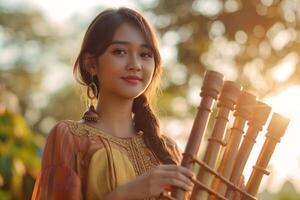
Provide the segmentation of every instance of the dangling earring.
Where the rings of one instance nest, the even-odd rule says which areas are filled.
[[[90,122],[96,122],[98,121],[100,117],[98,113],[97,113],[93,104],[93,100],[98,98],[97,97],[98,92],[96,84],[93,82],[89,84],[87,88],[87,95],[89,102],[89,107],[87,111],[84,114],[82,118],[83,119]],[[93,92],[94,90],[95,92],[95,93]]]

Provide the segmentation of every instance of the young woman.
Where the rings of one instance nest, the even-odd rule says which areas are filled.
[[[155,34],[143,16],[136,11],[126,8],[122,8],[115,10],[107,10],[101,13],[92,21],[85,34],[80,52],[74,66],[74,73],[81,84],[87,85],[87,97],[98,100],[95,108],[92,104],[79,122],[67,120],[59,122],[51,131],[48,137],[43,156],[41,175],[37,180],[33,194],[32,200],[61,200],[76,200],[85,199],[89,200],[112,199],[118,200],[125,199],[159,199],[172,185],[191,192],[193,185],[190,179],[194,176],[193,172],[179,166],[181,156],[176,145],[172,140],[161,134],[159,122],[152,109],[151,100],[157,89],[161,71],[160,58]]]

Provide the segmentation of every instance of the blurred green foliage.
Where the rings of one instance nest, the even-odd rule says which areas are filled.
[[[40,150],[39,141],[42,145],[43,138],[32,132],[23,118],[18,114],[3,109],[0,113],[0,188],[1,190],[0,197],[6,199],[29,199],[30,195],[31,195],[35,178],[38,174],[40,169]]]

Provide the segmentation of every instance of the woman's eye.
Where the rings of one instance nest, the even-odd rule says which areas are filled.
[[[123,49],[115,49],[114,51],[113,49],[113,54],[118,55],[125,55],[126,53],[127,52]]]
[[[153,56],[153,54],[148,52],[143,52],[145,53],[141,53],[141,57],[146,58],[152,58]]]

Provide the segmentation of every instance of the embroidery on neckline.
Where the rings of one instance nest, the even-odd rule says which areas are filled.
[[[110,135],[103,132],[99,129],[90,125],[85,124],[81,123],[71,120],[65,120],[64,122],[68,124],[73,134],[78,136],[82,136],[86,135],[89,137],[96,137],[100,136],[113,142],[115,142],[119,144],[128,144],[131,142],[143,142],[140,140],[143,140],[143,133],[141,134],[137,134],[137,135],[130,138],[122,138],[115,136]]]

